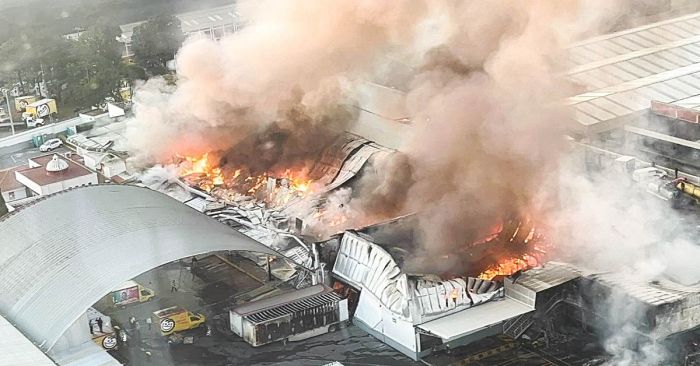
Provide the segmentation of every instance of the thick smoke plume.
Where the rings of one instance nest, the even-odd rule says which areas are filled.
[[[580,35],[614,28],[619,16],[629,9],[643,10],[629,1],[542,0],[538,1],[507,0],[495,2],[438,0],[278,1],[246,2],[239,11],[250,24],[240,32],[217,42],[197,38],[189,40],[177,55],[177,86],[160,79],[151,79],[135,93],[135,118],[127,126],[134,164],[143,166],[169,162],[174,155],[198,155],[213,151],[225,168],[248,168],[251,174],[308,167],[329,144],[357,122],[358,85],[369,80],[403,88],[411,120],[410,134],[397,155],[377,157],[352,190],[339,190],[328,199],[330,209],[348,219],[336,230],[415,211],[423,253],[413,266],[430,272],[452,269],[442,256],[480,238],[505,215],[527,216],[561,229],[551,234],[570,259],[607,271],[625,264],[649,278],[672,272],[690,282],[698,280],[692,266],[675,255],[693,247],[681,239],[668,243],[658,229],[664,215],[654,216],[646,204],[630,205],[624,189],[607,179],[585,180],[581,172],[559,171],[564,153],[561,125],[572,117],[560,100],[575,93],[562,75],[567,68],[565,47]],[[622,358],[611,363],[656,362],[643,356],[619,351],[625,349],[630,321],[610,326],[624,331],[612,332],[605,347]],[[614,303],[610,308],[628,312],[625,304]],[[398,59],[403,70],[392,69]]]
[[[218,43],[205,39],[192,39],[182,48],[177,57],[178,86],[170,91],[161,80],[151,80],[136,93],[135,111],[137,118],[130,124],[129,135],[135,163],[143,165],[166,161],[176,154],[198,154],[218,149],[228,165],[263,164],[258,169],[269,169],[271,165],[295,165],[317,155],[356,119],[356,111],[352,108],[354,84],[358,79],[366,76],[386,46],[410,42],[412,29],[426,9],[420,2],[402,1],[389,3],[369,1],[350,2],[334,1],[259,1],[238,9],[250,25],[236,35],[225,38]]]
[[[403,156],[375,160],[376,174],[365,174],[351,196],[354,213],[344,225],[354,227],[368,217],[386,217],[409,212],[418,212],[422,242],[427,253],[444,254],[477,239],[505,215],[536,216],[547,210],[543,184],[556,166],[562,145],[560,125],[571,116],[560,100],[573,92],[561,75],[566,66],[564,48],[582,29],[598,24],[599,17],[591,12],[600,1],[554,0],[531,2],[512,0],[488,4],[478,1],[398,1],[386,2],[364,1],[261,1],[245,3],[239,11],[250,24],[240,32],[218,42],[195,38],[188,41],[177,55],[177,86],[172,86],[157,78],[149,81],[135,93],[135,119],[129,123],[128,134],[135,165],[166,163],[175,155],[199,155],[212,151],[226,170],[245,168],[250,175],[292,169],[305,171],[334,140],[357,121],[357,85],[376,79],[406,88],[406,106],[412,118],[410,135],[401,148]],[[400,60],[408,72],[388,72],[389,60]]]

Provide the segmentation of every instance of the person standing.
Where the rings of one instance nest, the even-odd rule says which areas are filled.
[[[197,260],[196,256],[193,256],[191,262],[191,268],[190,268],[192,276],[192,280],[194,281],[195,277],[195,272],[197,268]]]
[[[152,327],[152,319],[151,317],[147,317],[146,319],[146,323],[148,327],[148,330],[151,331]]]
[[[94,334],[94,332],[92,320],[89,320],[89,326],[90,332],[93,336]]]
[[[176,281],[173,279],[171,282],[171,293],[176,292],[177,292]]]
[[[101,333],[103,333],[103,322],[101,318],[102,317],[98,317],[96,321],[96,322],[98,326],[100,334]]]

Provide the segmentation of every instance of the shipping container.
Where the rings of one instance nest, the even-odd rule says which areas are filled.
[[[266,299],[252,302],[238,307],[230,311],[230,325],[233,332],[255,347],[278,341],[295,341],[326,333],[344,326],[348,319],[347,299],[344,299],[327,286],[320,284]]]

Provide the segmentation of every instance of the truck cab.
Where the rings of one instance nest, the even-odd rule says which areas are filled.
[[[206,317],[200,313],[195,313],[179,307],[172,307],[156,311],[152,314],[156,317],[162,335],[167,336],[177,332],[196,328],[205,323]]]
[[[40,118],[37,118],[34,116],[25,112],[22,116],[28,128],[31,128],[40,127],[44,125],[44,119]]]

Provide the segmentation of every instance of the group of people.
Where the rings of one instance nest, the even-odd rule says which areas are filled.
[[[97,319],[96,317],[95,323],[96,323],[100,333],[104,333],[103,330],[103,321],[100,316]],[[93,321],[91,318],[89,321],[89,325],[90,333],[93,334],[94,334],[94,326]]]

